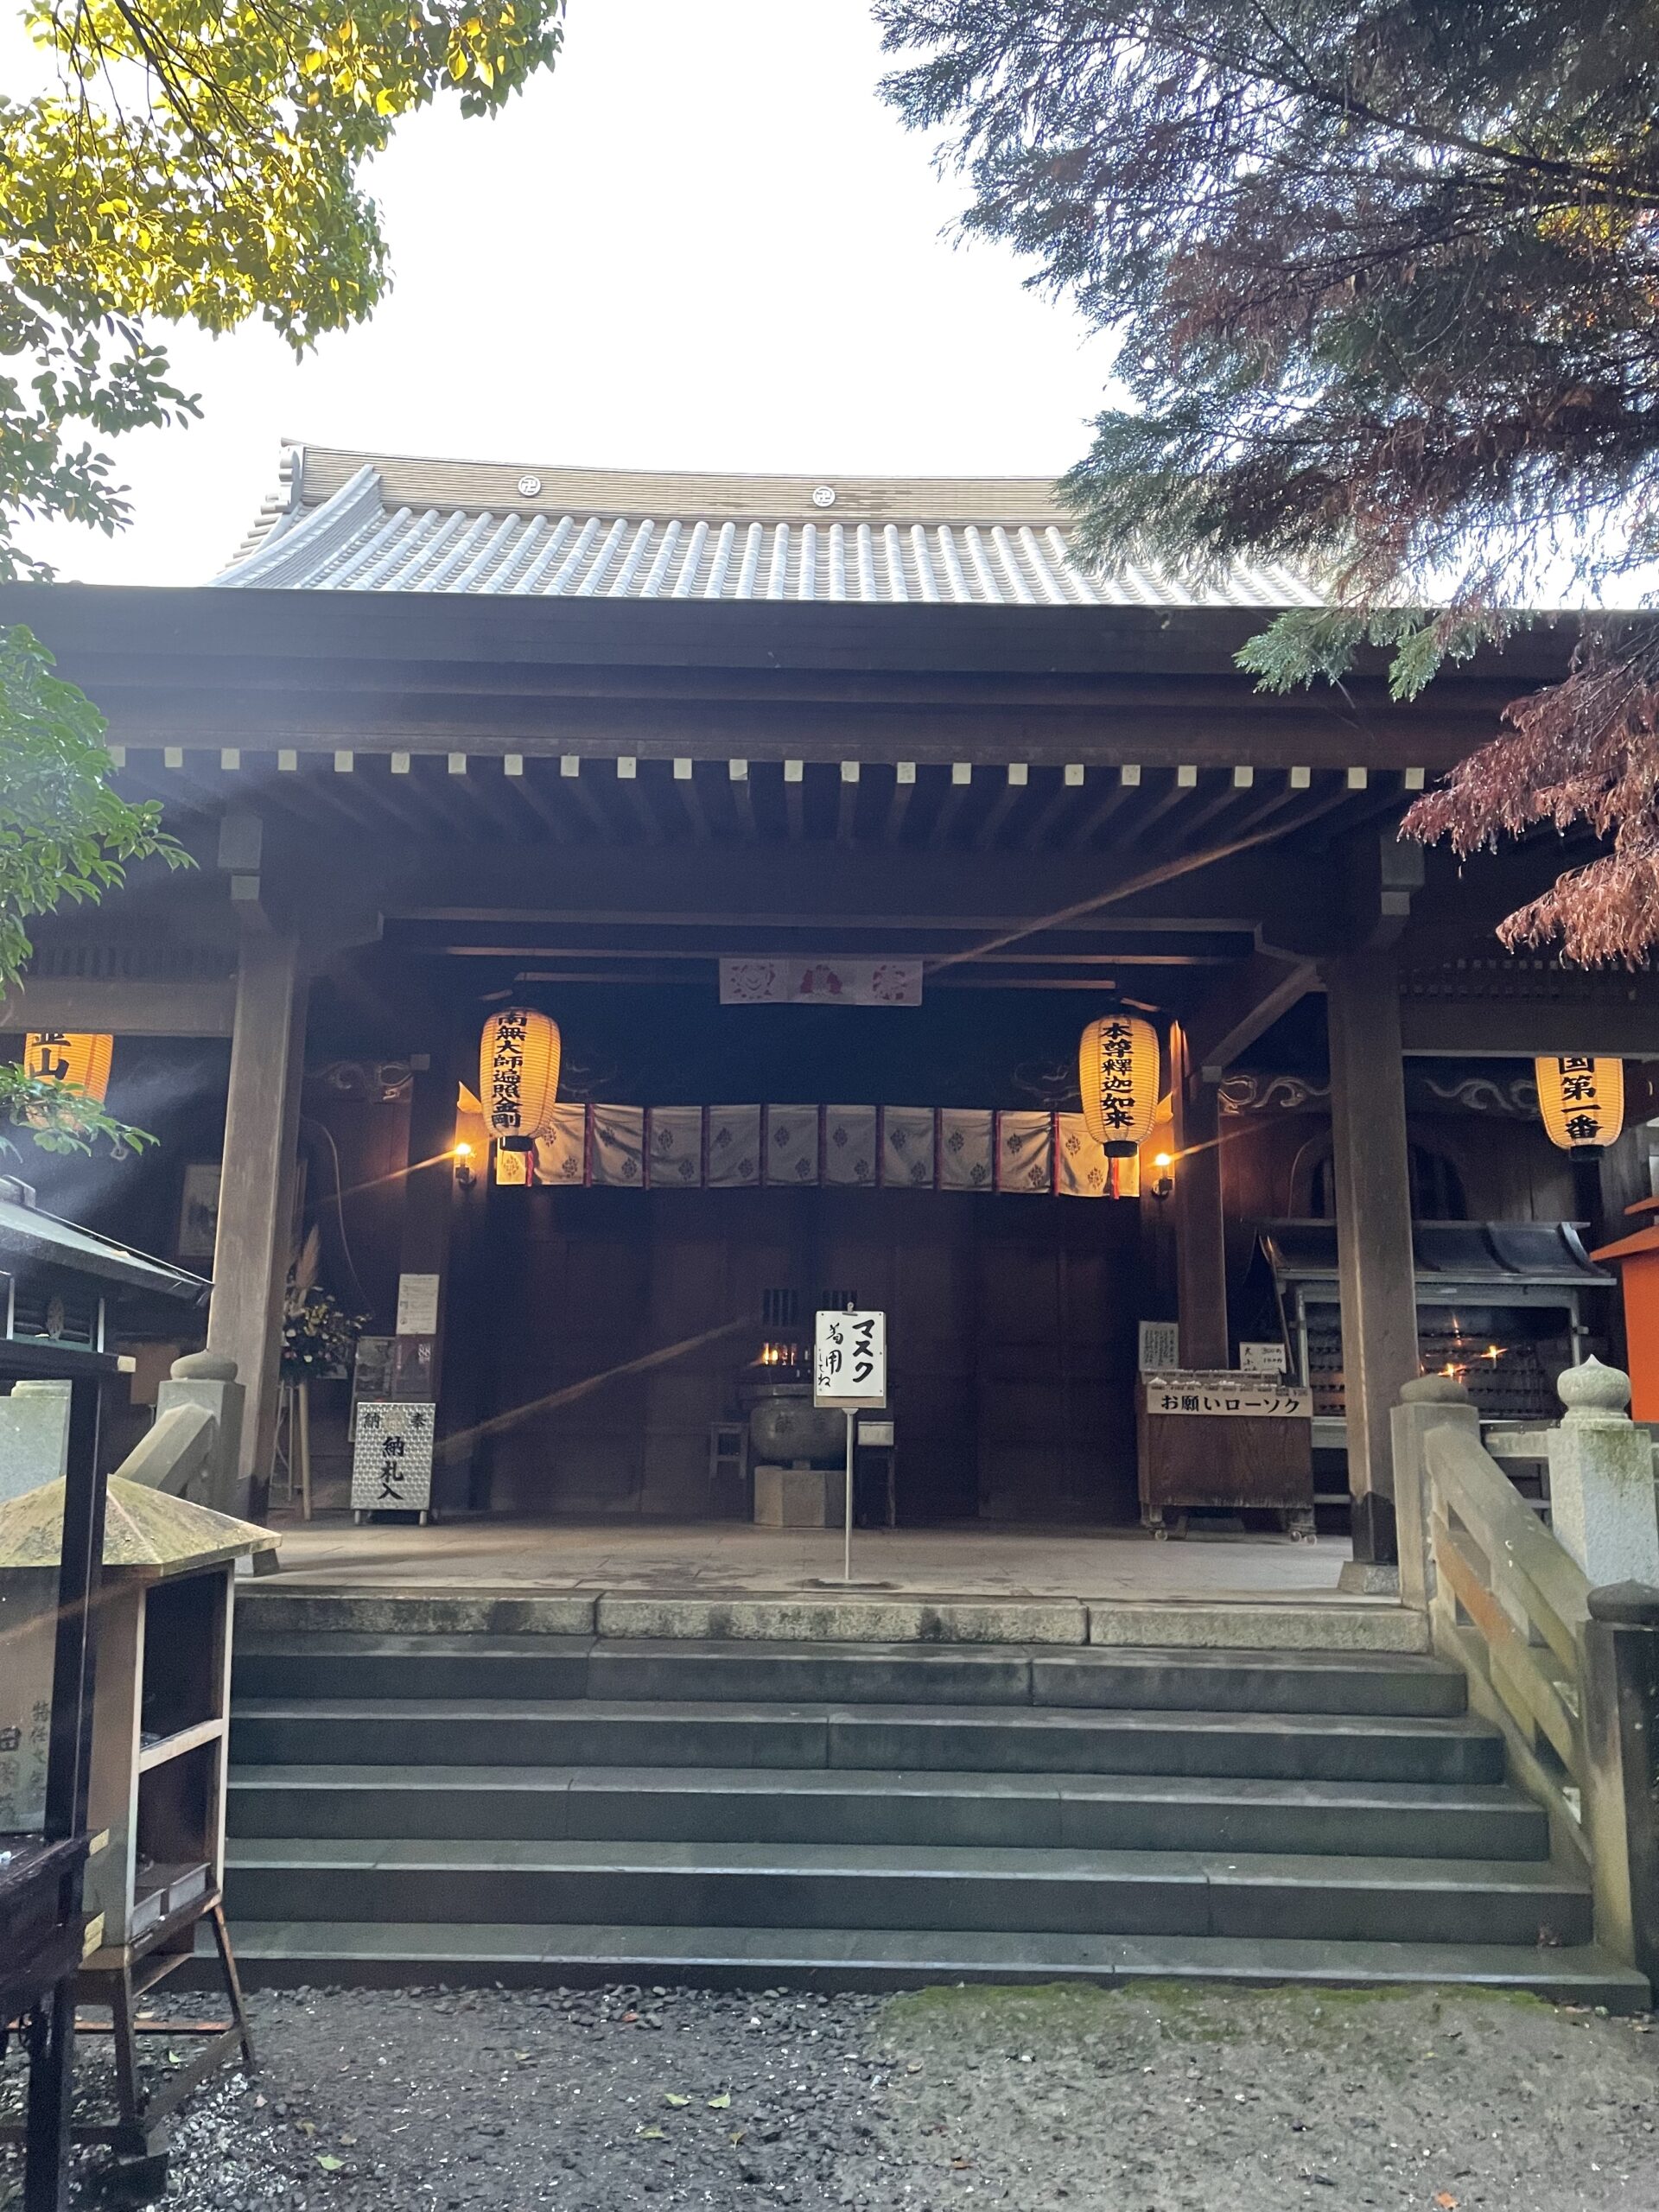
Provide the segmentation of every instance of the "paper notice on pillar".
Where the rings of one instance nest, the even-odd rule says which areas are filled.
[[[353,1512],[430,1510],[435,1408],[430,1404],[358,1402],[350,1504]]]
[[[435,1273],[404,1273],[398,1276],[395,1329],[397,1335],[434,1334],[437,1331],[440,1288],[440,1276]]]
[[[641,1107],[595,1105],[591,1111],[590,1179],[594,1186],[642,1188],[644,1181],[645,1109]]]
[[[1110,1166],[1103,1145],[1090,1134],[1083,1115],[1063,1113],[1057,1116],[1057,1187],[1059,1195],[1098,1198],[1109,1195],[1111,1185]]]
[[[885,1186],[931,1188],[935,1179],[936,1116],[932,1108],[887,1107],[880,1109],[881,1140],[880,1180]]]
[[[529,1187],[534,1180],[534,1151],[511,1149],[499,1144],[494,1150],[494,1181],[499,1186]]]
[[[646,1122],[646,1174],[650,1187],[696,1187],[702,1182],[702,1110],[699,1106],[648,1109]]]
[[[816,1105],[767,1105],[764,1116],[764,1175],[767,1185],[807,1185],[817,1183],[819,1173],[819,1111]]]
[[[824,1108],[822,1173],[823,1183],[832,1185],[872,1187],[876,1179],[878,1117],[874,1107],[852,1106],[830,1106]]]
[[[1053,1187],[1054,1116],[1044,1112],[999,1112],[996,1116],[996,1188],[1001,1193],[1046,1194]]]
[[[708,1107],[705,1155],[707,1184],[712,1188],[752,1187],[760,1182],[762,1111],[759,1105]]]
[[[569,1186],[580,1185],[587,1180],[587,1108],[578,1103],[554,1106],[545,1125],[534,1139],[536,1183]]]
[[[938,1188],[948,1191],[989,1191],[993,1186],[994,1117],[989,1110],[940,1109],[938,1114]]]

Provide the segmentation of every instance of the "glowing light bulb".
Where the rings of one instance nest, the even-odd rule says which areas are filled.
[[[1159,1171],[1166,1171],[1173,1166],[1173,1155],[1166,1152],[1160,1152],[1154,1156],[1153,1166]]]
[[[454,1156],[459,1160],[469,1160],[473,1156],[474,1148],[470,1142],[463,1141],[456,1143],[454,1148]]]

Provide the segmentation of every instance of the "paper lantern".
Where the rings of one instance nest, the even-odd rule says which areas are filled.
[[[1153,1127],[1159,1099],[1160,1047],[1156,1031],[1148,1021],[1128,1014],[1111,1014],[1092,1020],[1084,1030],[1079,1046],[1079,1076],[1084,1116],[1090,1135],[1103,1146],[1109,1158],[1133,1157]]]
[[[1582,1056],[1537,1057],[1534,1065],[1541,1115],[1548,1137],[1558,1147],[1571,1151],[1605,1147],[1614,1142],[1621,1133],[1624,1119],[1624,1077],[1622,1058]]]
[[[101,1103],[105,1099],[111,1071],[113,1041],[112,1034],[88,1033],[29,1033],[26,1038],[24,1068],[32,1077],[77,1087]]]
[[[489,1136],[512,1147],[523,1147],[545,1125],[556,1098],[561,1055],[560,1031],[549,1016],[535,1010],[518,1008],[496,1013],[485,1025],[480,1046],[480,1092]]]

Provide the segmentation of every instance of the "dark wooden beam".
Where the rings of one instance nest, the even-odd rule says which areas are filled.
[[[977,851],[989,850],[995,845],[999,833],[1008,817],[1027,796],[1027,785],[1014,782],[1012,772],[1005,776],[1003,789],[997,793],[990,807],[974,832],[970,840],[972,849]]]
[[[1288,961],[1259,951],[1220,982],[1185,1026],[1191,1065],[1198,1078],[1206,1083],[1217,1083],[1230,1065],[1304,995],[1319,987],[1318,966],[1313,960]]]
[[[904,827],[911,804],[918,786],[918,771],[914,763],[905,763],[909,771],[907,777],[896,767],[893,785],[891,791],[880,835],[883,843],[896,845],[902,842]]]

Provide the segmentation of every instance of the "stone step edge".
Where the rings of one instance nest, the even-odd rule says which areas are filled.
[[[1333,1598],[1310,1602],[1273,1599],[1154,1599],[1094,1604],[1071,1598],[931,1597],[912,1593],[707,1592],[667,1595],[659,1592],[385,1590],[254,1580],[238,1585],[243,1618],[264,1629],[333,1626],[369,1632],[517,1633],[678,1640],[863,1643],[1106,1645],[1141,1649],[1422,1653],[1430,1649],[1427,1618],[1385,1599]]]
[[[1447,1811],[1471,1815],[1542,1812],[1535,1802],[1507,1783],[1411,1783],[1363,1778],[1105,1774],[992,1770],[638,1766],[582,1764],[535,1767],[440,1764],[378,1768],[356,1764],[245,1762],[227,1769],[228,1790],[315,1793],[404,1792],[414,1797],[434,1792],[561,1795],[576,1789],[653,1792],[668,1796],[788,1794],[791,1784],[804,1796],[892,1797],[902,1780],[905,1796],[1016,1798],[1048,1796],[1251,1805],[1362,1811]]]
[[[1623,2014],[1647,2011],[1653,1999],[1645,1979],[1594,1947],[1528,1948],[1218,1937],[931,1936],[897,1931],[755,1931],[746,1947],[733,1929],[468,1924],[238,1922],[232,1931],[244,1981],[253,1986],[584,1986],[663,1980],[690,1986],[875,1992],[964,1983],[1026,1986],[1074,1982],[1110,1986],[1146,1980],[1261,1987],[1477,1987],[1535,1993],[1557,2002],[1603,2005]],[[175,1977],[175,1986],[217,1987],[218,1968],[204,1929],[196,1957]]]
[[[248,1875],[302,1868],[317,1875],[441,1873],[468,1878],[512,1874],[655,1878],[914,1881],[923,1891],[937,1883],[1083,1883],[1105,1886],[1182,1883],[1223,1890],[1339,1889],[1402,1893],[1485,1891],[1535,1897],[1584,1899],[1590,1887],[1585,1875],[1548,1859],[1499,1859],[1192,1850],[966,1845],[564,1840],[510,1840],[234,1836],[227,1842],[226,1870]]]
[[[237,1721],[309,1725],[346,1721],[408,1722],[412,1719],[522,1725],[531,1720],[580,1726],[652,1727],[672,1722],[754,1727],[806,1726],[994,1729],[1017,1713],[1020,1731],[1034,1734],[1070,1730],[1279,1735],[1289,1733],[1391,1738],[1403,1733],[1431,1740],[1500,1741],[1498,1730],[1478,1715],[1262,1711],[1233,1708],[1034,1706],[1010,1707],[982,1703],[867,1703],[837,1699],[669,1700],[414,1696],[317,1698],[291,1694],[237,1698],[232,1706],[232,1736]]]

